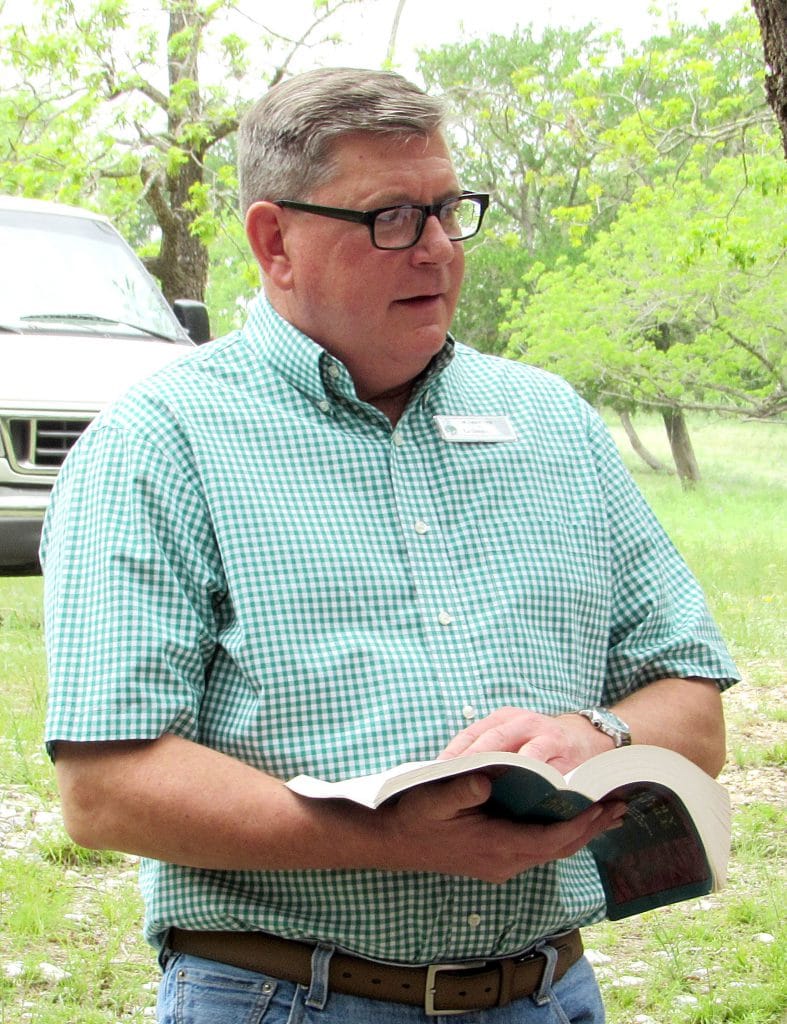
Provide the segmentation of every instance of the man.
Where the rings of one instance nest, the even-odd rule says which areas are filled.
[[[575,929],[604,916],[604,900],[586,844],[626,812],[618,802],[595,806],[570,823],[533,827],[487,817],[488,778],[474,775],[422,788],[378,811],[296,797],[282,782],[300,772],[336,779],[413,760],[487,749],[521,751],[565,770],[627,739],[669,746],[716,774],[725,758],[720,692],[736,675],[695,582],[638,496],[598,418],[563,382],[532,368],[479,355],[447,335],[462,283],[464,241],[479,229],[488,196],[464,192],[445,144],[442,105],[396,74],[337,69],[311,72],[273,88],[246,116],[240,132],[241,192],[249,239],[265,284],[243,330],[198,351],[135,389],[87,432],[59,474],[44,543],[51,691],[47,738],[55,760],[67,828],[78,843],[141,854],[146,936],[162,953],[161,1022],[420,1021],[446,1010],[486,1022],[602,1021],[604,1011]]]

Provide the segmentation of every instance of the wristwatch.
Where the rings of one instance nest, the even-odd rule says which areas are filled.
[[[610,710],[604,707],[597,707],[588,709],[578,710],[578,714],[588,719],[596,728],[613,739],[616,748],[632,744],[629,726]]]

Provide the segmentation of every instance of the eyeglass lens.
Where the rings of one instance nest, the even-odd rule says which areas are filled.
[[[420,235],[425,216],[421,208],[413,206],[402,206],[379,212],[374,221],[374,244],[382,248],[403,248],[414,244]],[[460,198],[446,203],[440,208],[439,219],[443,229],[451,240],[460,240],[474,234],[478,227],[482,211],[479,203],[474,199]]]

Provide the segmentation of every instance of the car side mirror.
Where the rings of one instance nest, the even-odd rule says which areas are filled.
[[[175,315],[191,339],[197,344],[203,344],[211,339],[209,317],[206,304],[194,300],[180,299],[174,301],[173,308]]]

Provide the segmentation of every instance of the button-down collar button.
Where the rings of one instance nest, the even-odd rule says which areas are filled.
[[[451,624],[453,620],[449,612],[445,611],[441,611],[438,616],[438,621],[441,625],[446,626]]]
[[[329,412],[331,407],[329,402],[324,399],[318,402],[318,407],[321,412],[325,413]]]
[[[328,368],[328,373],[334,380],[338,378],[341,372],[339,368],[335,363],[331,363]]]
[[[476,717],[477,713],[475,707],[469,704],[468,704],[463,707],[462,711],[462,715],[464,719],[470,722],[474,721]]]
[[[414,528],[415,532],[420,535],[425,535],[429,530],[428,524],[421,520],[415,521]]]
[[[475,929],[479,927],[482,921],[481,915],[477,913],[470,913],[467,918],[467,922],[468,926]]]

